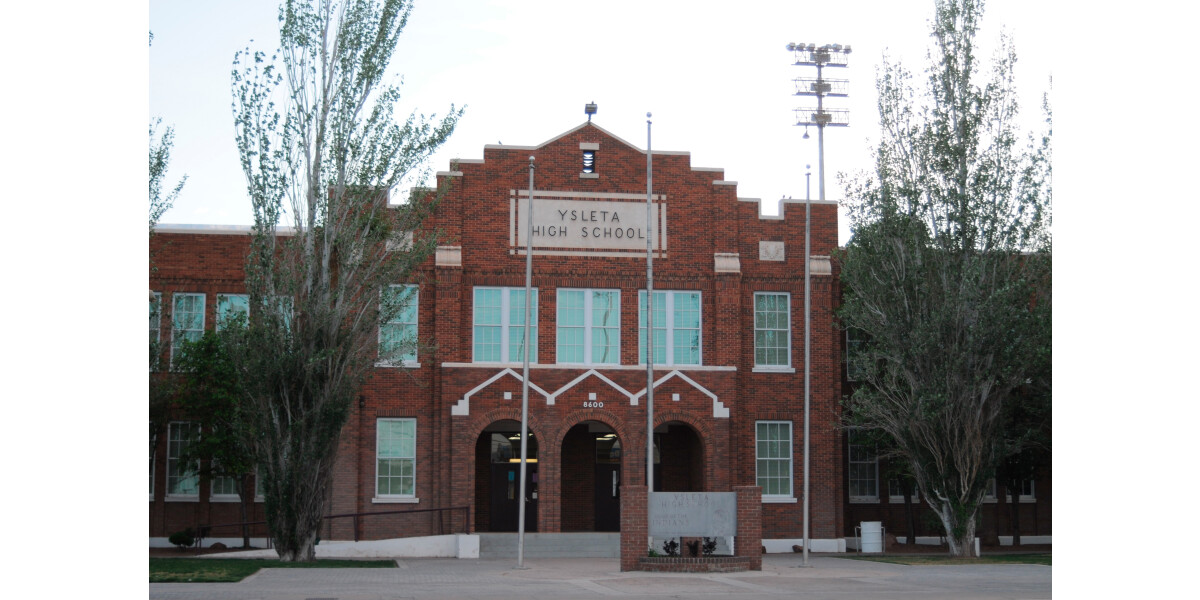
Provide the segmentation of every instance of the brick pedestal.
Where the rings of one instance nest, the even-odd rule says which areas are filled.
[[[625,484],[621,488],[620,567],[622,571],[631,571],[638,570],[638,561],[647,555],[648,545],[648,486],[637,486]],[[761,570],[761,556],[759,565]]]
[[[737,495],[737,534],[735,540],[735,556],[749,558],[749,570],[762,571],[762,517],[761,488],[757,486],[736,486],[732,489]]]

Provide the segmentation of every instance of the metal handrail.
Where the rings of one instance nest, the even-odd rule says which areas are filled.
[[[323,516],[322,520],[331,520],[341,518],[354,518],[354,542],[360,541],[359,531],[360,518],[375,516],[398,514],[409,514],[433,512],[458,511],[463,511],[463,533],[470,533],[470,515],[468,506],[457,506],[457,507],[413,509],[386,511],[351,513],[328,515]],[[202,545],[204,537],[209,537],[213,529],[220,528],[266,525],[267,521],[261,520],[259,521],[252,521],[205,525],[198,526],[196,539],[198,545]],[[443,535],[445,530],[444,521],[439,514],[438,523],[438,534]],[[453,517],[451,523],[451,533],[458,533],[453,526]],[[268,543],[270,548],[271,539],[268,534]]]

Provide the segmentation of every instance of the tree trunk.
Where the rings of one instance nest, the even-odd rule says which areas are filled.
[[[976,525],[975,518],[978,509],[977,505],[970,511],[956,511],[948,501],[937,501],[934,506],[944,526],[950,556],[957,557],[976,557],[975,542]]]
[[[916,529],[915,512],[913,507],[912,490],[912,483],[902,482],[901,484],[904,496],[905,512],[907,524],[908,534],[906,541],[906,545],[915,546],[916,542]]]
[[[1013,546],[1021,546],[1019,519],[1019,490],[1015,488],[1010,488],[1011,508],[1012,519],[1011,526],[1012,530]]]
[[[249,497],[254,493],[250,488],[250,479],[249,475],[243,475],[241,479],[241,483],[239,491],[240,509],[240,516],[243,544],[242,548],[247,549],[251,548],[250,544],[248,518],[248,507]]]

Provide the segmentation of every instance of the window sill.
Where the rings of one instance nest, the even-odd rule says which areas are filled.
[[[164,497],[164,502],[199,502],[199,495],[173,495],[169,494]]]
[[[904,500],[903,496],[888,496],[888,504],[903,504]],[[913,504],[917,504],[921,502],[921,500],[915,493],[912,497]]]
[[[765,504],[768,503],[797,503],[797,498],[793,497],[775,496],[762,496],[761,502]]]
[[[421,364],[419,362],[411,361],[403,361],[402,363],[378,362],[374,363],[376,367],[385,368],[420,368]]]
[[[757,366],[752,369],[752,372],[759,373],[789,373],[793,374],[797,371],[792,367],[772,366]]]
[[[1037,501],[1035,497],[1021,496],[1018,501],[1019,504],[1036,504]],[[982,501],[983,504],[998,504],[998,499],[994,497],[985,497]],[[1007,498],[1005,504],[1011,504],[1011,500]]]
[[[419,498],[413,497],[376,497],[372,499],[372,503],[377,504],[415,504],[419,503]]]
[[[859,497],[851,497],[848,501],[852,504],[879,504],[880,502],[879,498]]]
[[[596,173],[583,173],[581,172],[579,176],[582,179],[598,179],[600,174]]]
[[[240,502],[240,497],[236,495],[219,494],[219,495],[211,495],[209,501],[213,503],[236,503]]]

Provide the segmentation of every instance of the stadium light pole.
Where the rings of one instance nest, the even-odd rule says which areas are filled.
[[[818,168],[819,184],[819,200],[825,200],[824,154],[824,130],[827,125],[848,126],[848,111],[844,109],[825,109],[824,101],[825,96],[848,97],[848,80],[828,80],[823,77],[824,66],[846,67],[847,56],[851,51],[850,45],[828,44],[818,47],[814,44],[802,44],[788,43],[787,50],[793,52],[796,66],[815,66],[817,70],[817,79],[801,77],[795,79],[797,96],[817,96],[817,110],[806,108],[795,109],[797,119],[796,126],[805,125],[807,134],[807,126],[816,125],[818,129],[819,164]],[[803,482],[803,529],[802,566],[809,567],[810,540],[810,479],[811,353],[811,215],[809,195],[806,190],[805,212],[806,216],[805,236],[804,301],[804,389]]]

